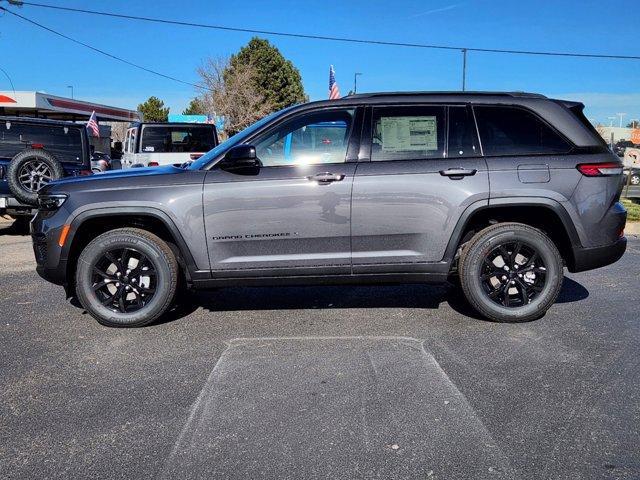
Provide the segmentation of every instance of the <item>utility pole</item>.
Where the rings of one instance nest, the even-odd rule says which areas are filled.
[[[357,73],[354,73],[354,84],[353,93],[356,94],[357,92],[357,77],[362,75],[363,74],[359,72],[355,72]]]
[[[467,49],[462,49],[463,59],[462,81],[462,91],[466,91],[466,67],[467,53]]]
[[[71,99],[74,99],[74,89],[72,85],[68,85],[67,88],[69,88],[71,92]]]
[[[621,129],[623,125],[623,117],[627,115],[627,113],[618,113],[615,115],[619,116],[620,120],[619,125]]]

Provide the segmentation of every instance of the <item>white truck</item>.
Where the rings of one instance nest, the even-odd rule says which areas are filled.
[[[150,123],[144,122],[131,127],[127,131],[123,148],[123,154],[121,162],[123,168],[154,166],[173,164],[180,164],[195,160],[219,144],[215,125],[211,124],[183,123]]]

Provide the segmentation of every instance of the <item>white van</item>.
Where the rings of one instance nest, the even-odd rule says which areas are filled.
[[[218,144],[217,132],[214,124],[174,123],[140,123],[128,129],[125,138],[122,160],[122,168],[153,166],[172,164],[180,164],[195,160]]]

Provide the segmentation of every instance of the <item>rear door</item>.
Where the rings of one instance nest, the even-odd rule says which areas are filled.
[[[375,106],[369,111],[365,136],[369,139],[369,150],[362,150],[353,189],[352,258],[354,273],[380,273],[429,271],[433,267],[432,263],[441,261],[454,228],[463,211],[474,202],[487,201],[489,190],[487,166],[480,152],[475,125],[470,107],[465,105]]]

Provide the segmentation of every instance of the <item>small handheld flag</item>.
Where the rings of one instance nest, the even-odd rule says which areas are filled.
[[[340,98],[340,94],[338,86],[335,80],[335,73],[333,65],[330,66],[329,79],[329,99],[332,100]]]
[[[90,135],[97,137],[99,137],[99,127],[95,111],[93,111],[87,123],[86,127]]]

